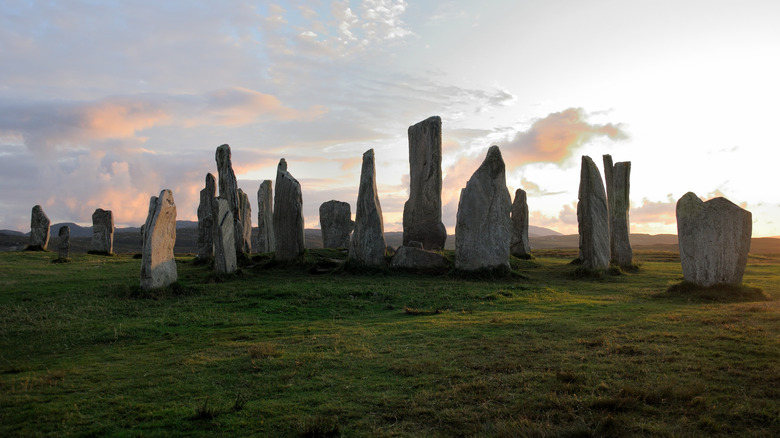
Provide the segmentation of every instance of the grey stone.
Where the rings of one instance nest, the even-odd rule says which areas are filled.
[[[750,247],[752,232],[752,214],[723,197],[714,198],[706,202],[701,201],[694,193],[688,192],[678,200],[676,208],[679,248],[684,280],[705,287],[721,284],[741,285]]]
[[[494,145],[490,147],[484,161],[474,173],[461,191],[458,207],[455,234],[455,267],[460,270],[472,271],[484,269],[499,269],[509,271],[509,264],[511,233],[511,197],[506,185],[505,166],[499,147]]]
[[[265,180],[260,185],[257,193],[258,213],[258,223],[257,252],[262,253],[273,252],[275,249],[275,242],[273,226],[273,191],[272,180]]]
[[[629,198],[631,162],[620,162],[613,164],[612,157],[608,154],[603,156],[606,188],[607,195],[610,238],[610,261],[623,268],[631,268],[633,263],[633,254],[630,242],[630,229],[629,214],[630,202]]]
[[[514,256],[520,258],[529,258],[531,254],[528,232],[529,222],[529,215],[527,201],[527,195],[525,191],[517,188],[511,210],[512,228],[512,234],[510,248],[510,253]]]
[[[376,174],[374,156],[374,150],[370,149],[363,154],[361,172],[356,211],[354,230],[350,241],[348,258],[360,264],[367,266],[385,266],[384,258],[386,251],[382,211],[376,187]]]
[[[442,154],[442,126],[441,117],[433,116],[408,128],[410,176],[410,196],[404,206],[403,215],[403,244],[407,245],[411,241],[421,241],[426,249],[443,250],[447,236],[447,231],[441,219],[442,213],[441,193],[442,189],[442,172],[441,168]]]
[[[422,242],[416,241],[409,241],[407,246],[414,248],[420,249],[424,249],[424,246]]]
[[[591,158],[587,156],[582,156],[577,212],[579,235],[579,256],[583,270],[595,272],[608,269],[610,256],[608,214],[606,193],[599,170]]]
[[[218,183],[219,197],[227,201],[234,220],[234,228],[235,248],[237,252],[244,252],[245,247],[244,242],[244,231],[242,213],[242,201],[240,196],[236,178],[232,166],[232,154],[229,145],[223,144],[217,148],[215,156],[218,173]]]
[[[91,252],[102,254],[113,254],[113,242],[115,229],[112,211],[98,208],[94,212],[92,216],[93,230],[91,242]]]
[[[70,233],[69,226],[61,226],[58,232],[59,241],[58,254],[59,259],[64,260],[69,258],[70,238]]]
[[[167,286],[177,281],[177,270],[173,251],[176,240],[176,208],[172,192],[166,189],[161,191],[159,197],[151,197],[148,215],[143,228],[143,234],[141,276],[141,288],[145,290],[160,288]]]
[[[197,257],[202,260],[212,257],[214,253],[214,233],[213,229],[214,225],[213,206],[216,201],[216,180],[213,174],[208,173],[205,178],[205,188],[200,191],[200,202],[197,210],[198,224]]]
[[[248,196],[242,189],[238,189],[239,205],[241,219],[237,223],[236,229],[242,233],[241,238],[237,240],[237,245],[241,252],[248,254],[252,252],[252,234],[251,207]]]
[[[321,229],[324,248],[348,248],[350,240],[351,233],[354,227],[354,223],[351,219],[351,208],[349,203],[334,200],[330,200],[320,205],[319,213]]]
[[[49,219],[42,209],[40,205],[36,205],[32,208],[31,217],[31,223],[30,246],[31,249],[41,250],[45,250],[47,249],[50,237],[50,221]]]
[[[213,232],[214,264],[216,273],[227,274],[237,271],[237,263],[234,234],[235,230],[234,221],[228,200],[221,198],[215,198],[212,207],[212,216],[214,220]]]
[[[426,270],[443,270],[448,268],[449,264],[446,258],[442,255],[438,253],[411,246],[403,246],[399,247],[392,259],[391,266],[395,268],[400,268]]]
[[[288,172],[286,160],[282,158],[278,164],[275,186],[273,221],[275,244],[275,259],[281,261],[291,261],[300,257],[304,250],[304,229],[302,193],[300,183]]]

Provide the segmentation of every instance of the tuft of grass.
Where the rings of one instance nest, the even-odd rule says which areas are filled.
[[[304,438],[333,438],[340,435],[339,429],[340,427],[338,417],[333,415],[317,415],[308,417],[304,421],[299,435]]]
[[[193,420],[213,420],[219,413],[217,409],[209,405],[209,398],[205,397],[202,402],[197,405],[194,410],[194,414],[190,418]]]
[[[767,301],[771,298],[760,288],[743,284],[739,285],[723,284],[706,287],[697,285],[683,280],[682,282],[676,283],[669,286],[666,291],[656,295],[659,297],[682,297],[698,299],[717,302],[740,302]]]
[[[58,258],[52,260],[51,263],[59,264],[64,263],[69,263],[73,261],[72,258],[67,257],[67,258],[58,257]]]
[[[425,309],[411,308],[407,306],[403,306],[403,310],[405,314],[416,316],[425,315],[437,315],[443,313],[442,309],[429,310]]]

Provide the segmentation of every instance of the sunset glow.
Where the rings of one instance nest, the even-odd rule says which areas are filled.
[[[689,190],[705,198],[723,196],[753,212],[753,236],[780,236],[780,192],[776,191],[777,103],[780,99],[780,25],[780,4],[774,1],[594,2],[437,1],[415,2],[410,0],[234,2],[102,2],[96,5],[75,1],[39,3],[9,0],[0,7],[0,228],[29,232],[30,208],[40,203],[52,221],[88,224],[95,208],[112,209],[117,226],[139,226],[145,221],[149,199],[164,189],[172,189],[180,220],[194,220],[205,173],[216,173],[215,147],[230,143],[235,172],[256,216],[256,192],[263,179],[274,179],[278,160],[283,157],[302,186],[306,228],[319,228],[318,206],[331,198],[351,203],[354,215],[362,152],[376,150],[377,181],[386,231],[399,231],[409,183],[407,127],[436,114],[443,120],[443,223],[453,234],[460,191],[493,144],[499,145],[506,163],[509,190],[526,189],[532,224],[568,234],[577,233],[576,209],[580,156],[589,154],[602,169],[601,156],[610,153],[616,161],[631,161],[631,231],[635,233],[676,233],[675,202]]]

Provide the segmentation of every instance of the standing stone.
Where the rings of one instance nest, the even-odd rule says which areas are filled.
[[[582,159],[577,211],[579,234],[579,256],[584,271],[601,271],[609,268],[610,250],[608,211],[606,194],[604,186],[599,170],[591,158],[583,155]]]
[[[257,252],[262,253],[272,252],[275,248],[275,244],[273,224],[273,201],[272,180],[266,180],[261,183],[257,193],[258,211],[258,225]]]
[[[236,229],[241,231],[242,235],[238,242],[241,252],[248,254],[252,252],[252,234],[251,207],[248,196],[242,189],[238,189],[239,204],[241,217],[240,226]]]
[[[65,260],[69,258],[70,237],[70,233],[69,226],[61,226],[58,232],[59,241],[58,254],[58,258],[61,260]]]
[[[630,202],[629,198],[631,162],[619,162],[613,165],[612,157],[608,154],[603,156],[608,208],[608,212],[610,235],[610,261],[623,268],[632,268],[633,255],[629,237],[630,233],[629,212]]]
[[[357,203],[354,230],[350,241],[348,258],[360,264],[367,266],[383,266],[386,247],[384,232],[382,211],[377,192],[376,181],[376,175],[373,149],[370,149],[363,154],[363,158]]]
[[[721,284],[741,285],[752,237],[752,214],[720,196],[703,203],[693,192],[688,192],[678,200],[676,208],[679,248],[684,280],[705,287]]]
[[[176,240],[176,209],[172,192],[166,189],[161,191],[159,197],[151,197],[148,215],[143,228],[142,260],[141,273],[141,288],[147,290],[165,287],[177,281],[177,270],[173,251]]]
[[[99,208],[94,211],[92,216],[93,230],[90,253],[103,254],[113,254],[113,241],[115,228],[114,225],[113,215],[111,210],[104,210]]]
[[[219,197],[227,201],[234,220],[234,234],[235,242],[234,244],[236,252],[244,252],[244,236],[241,205],[241,197],[239,196],[237,182],[232,166],[231,150],[228,144],[223,144],[217,148],[215,157],[218,171],[218,183]]]
[[[204,260],[211,258],[214,252],[214,233],[213,228],[214,226],[213,205],[216,201],[216,181],[213,174],[208,173],[205,178],[205,188],[200,191],[200,202],[197,210],[198,224],[197,259]]]
[[[35,205],[32,209],[31,218],[31,226],[30,243],[28,249],[40,251],[45,251],[47,248],[50,236],[50,220],[39,205]]]
[[[348,248],[350,241],[350,235],[354,227],[354,223],[351,219],[351,208],[349,203],[333,200],[320,204],[319,213],[323,244],[323,248]]]
[[[510,253],[514,256],[520,258],[527,259],[531,257],[530,250],[530,246],[528,233],[529,223],[529,217],[527,201],[527,195],[525,191],[517,188],[511,210],[512,228],[512,235],[510,249]]]
[[[442,124],[440,116],[433,116],[408,128],[410,176],[410,198],[404,205],[403,218],[403,245],[407,245],[409,241],[417,241],[422,242],[425,249],[436,250],[443,250],[447,235],[446,229],[441,220],[442,200],[441,202],[442,178],[441,162],[442,158]]]
[[[510,213],[512,207],[511,196],[506,186],[505,165],[499,147],[494,145],[490,147],[484,161],[474,173],[461,191],[457,214],[456,226],[455,265],[456,269],[470,271],[485,269],[509,271],[510,244],[512,232]]]
[[[212,204],[212,216],[214,223],[212,230],[213,234],[214,262],[216,272],[222,274],[228,274],[237,271],[237,263],[234,234],[235,230],[233,217],[228,200],[221,198],[216,198]]]
[[[275,244],[275,259],[281,261],[291,261],[296,259],[304,252],[304,223],[302,209],[302,193],[300,184],[287,170],[287,162],[283,157],[278,164],[275,186],[273,221]]]

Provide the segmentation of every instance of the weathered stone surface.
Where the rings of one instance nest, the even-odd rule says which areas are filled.
[[[608,208],[608,212],[610,236],[610,261],[624,268],[631,268],[633,259],[633,254],[629,237],[630,230],[629,215],[630,200],[629,199],[631,162],[620,162],[613,164],[612,157],[608,154],[603,156]]]
[[[166,189],[161,191],[159,197],[151,197],[148,215],[143,228],[142,261],[141,272],[141,288],[146,290],[159,288],[167,286],[177,281],[177,270],[173,251],[176,240],[176,208],[172,192]]]
[[[46,250],[47,248],[50,236],[50,221],[49,219],[42,209],[40,205],[36,205],[32,209],[31,220],[30,248],[37,250]]]
[[[302,193],[300,183],[288,172],[286,160],[282,158],[278,164],[275,186],[273,221],[275,244],[275,259],[281,261],[291,261],[296,259],[304,252],[304,229]]]
[[[258,211],[258,233],[256,249],[258,253],[265,253],[275,251],[275,242],[273,226],[273,191],[272,180],[265,180],[260,185],[257,193]]]
[[[252,252],[252,234],[251,207],[248,196],[242,189],[238,189],[239,205],[241,217],[240,221],[238,223],[237,230],[240,230],[242,234],[237,244],[240,244],[240,251],[248,254]]]
[[[214,262],[216,272],[221,274],[232,273],[237,270],[237,263],[234,234],[235,230],[234,221],[228,200],[221,198],[215,198],[212,207],[212,215],[214,222],[212,229],[213,234]]]
[[[414,248],[420,249],[424,249],[423,243],[418,241],[409,241],[407,246]]]
[[[424,248],[434,250],[443,249],[447,236],[446,229],[441,220],[442,200],[441,202],[442,176],[441,164],[442,156],[442,124],[440,116],[433,116],[408,128],[410,179],[410,196],[404,206],[403,217],[403,244],[407,245],[409,241],[418,241],[423,243]]]
[[[105,254],[113,254],[113,242],[115,229],[112,211],[97,208],[92,215],[93,231],[91,242],[91,247],[90,251],[94,253]]]
[[[223,144],[217,148],[215,156],[218,173],[218,183],[219,197],[227,201],[233,217],[235,231],[234,229],[235,248],[237,252],[245,252],[244,237],[244,230],[242,212],[242,201],[237,184],[237,180],[232,167],[232,154],[229,145]]]
[[[608,269],[610,256],[607,199],[603,182],[599,170],[591,158],[587,156],[582,156],[581,171],[577,210],[579,234],[579,257],[582,263],[582,268],[587,271],[598,271]]]
[[[442,255],[438,253],[410,246],[401,246],[396,252],[391,261],[391,266],[395,268],[400,268],[426,270],[440,270],[447,269],[449,265],[447,259]]]
[[[376,187],[376,175],[374,157],[374,150],[370,149],[363,154],[363,158],[356,210],[354,230],[350,242],[348,259],[367,266],[381,266],[385,264],[384,258],[386,250],[382,211]]]
[[[59,241],[58,254],[59,259],[64,260],[69,258],[70,238],[70,233],[69,226],[61,226],[58,232]]]
[[[200,191],[200,202],[197,210],[198,224],[197,257],[202,260],[212,257],[214,253],[214,234],[213,227],[214,225],[213,206],[216,201],[216,180],[213,174],[208,173],[205,178],[205,188]]]
[[[517,189],[515,195],[511,210],[512,230],[512,234],[510,248],[510,253],[514,256],[520,258],[530,258],[530,246],[528,234],[529,221],[529,217],[526,192],[522,189]]]
[[[689,282],[706,287],[718,284],[741,284],[746,264],[752,236],[752,214],[720,196],[703,203],[693,192],[688,192],[678,200],[676,210],[680,255],[684,279]]]
[[[461,191],[457,214],[456,231],[455,268],[470,271],[485,269],[510,269],[509,262],[511,234],[511,197],[506,186],[505,166],[499,147],[494,145],[489,148],[486,158]]]
[[[320,205],[319,213],[321,229],[324,248],[349,248],[350,236],[355,223],[351,220],[351,208],[349,203],[335,200],[331,200]]]

